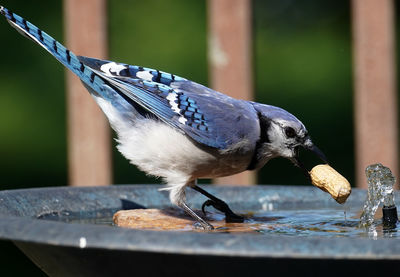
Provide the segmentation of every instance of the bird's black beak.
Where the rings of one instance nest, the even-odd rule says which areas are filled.
[[[311,142],[311,140],[308,140],[305,144],[301,145],[306,149],[309,150],[316,154],[324,163],[328,164],[327,158],[326,157],[322,151]],[[305,166],[299,159],[299,153],[298,148],[294,151],[296,151],[296,155],[292,158],[292,162],[298,167],[302,170],[307,179],[311,182],[309,171]]]
[[[326,157],[324,153],[317,147],[313,144],[310,146],[305,146],[305,148],[315,153],[323,162],[328,164],[327,158]]]

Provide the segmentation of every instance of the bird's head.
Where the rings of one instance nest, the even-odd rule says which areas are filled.
[[[259,104],[259,106],[255,106],[256,110],[258,111],[261,124],[261,137],[263,137],[263,146],[261,151],[265,151],[264,155],[268,155],[271,157],[276,157],[278,156],[286,158],[290,160],[297,166],[302,169],[307,177],[309,178],[309,174],[307,169],[299,159],[299,150],[301,147],[314,153],[323,161],[327,164],[327,159],[320,149],[314,145],[303,123],[290,113],[280,108],[272,106]]]

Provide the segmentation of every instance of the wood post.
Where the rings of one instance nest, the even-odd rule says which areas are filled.
[[[251,42],[252,38],[251,23],[251,0],[208,0],[208,45],[209,68],[211,84],[212,88],[236,98],[248,100],[253,99],[252,60],[252,46]],[[245,172],[237,175],[217,179],[216,184],[241,185],[255,184],[256,176],[254,172]]]
[[[392,0],[352,0],[353,26],[354,83],[355,93],[355,138],[356,160],[356,176],[357,186],[363,188],[367,186],[364,169],[370,164],[379,162],[389,167],[398,179],[398,134],[396,76],[395,64],[396,58],[395,51],[394,12],[395,8]]]
[[[73,186],[84,186],[107,185],[112,182],[110,129],[105,117],[95,102],[81,83],[78,77],[68,71],[66,78],[67,83],[68,141],[69,184]],[[65,34],[66,44],[69,49],[78,55],[82,55],[99,58],[106,58],[107,54],[107,35],[106,28],[107,24],[106,5],[106,0],[87,0],[83,1],[75,0],[64,0]]]

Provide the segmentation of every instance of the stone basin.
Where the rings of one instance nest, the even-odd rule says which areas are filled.
[[[159,192],[160,185],[120,185],[104,187],[61,187],[0,191],[0,239],[11,241],[49,276],[180,276],[184,274],[195,276],[242,276],[251,274],[276,275],[292,274],[312,276],[337,276],[355,274],[373,274],[397,272],[400,259],[400,239],[396,237],[341,237],[334,234],[330,236],[304,236],[273,234],[258,235],[254,234],[134,230],[116,227],[111,225],[89,223],[98,218],[111,218],[116,211],[123,209],[148,208],[164,208],[170,206],[167,192]],[[234,211],[267,211],[273,215],[276,211],[303,209],[318,211],[331,208],[342,209],[330,196],[314,187],[292,186],[269,186],[225,187],[203,186],[211,193],[226,201]],[[366,196],[366,190],[353,189],[345,208],[361,208]],[[200,208],[205,199],[202,195],[188,189],[188,202],[192,207]],[[398,192],[395,199],[399,199]]]

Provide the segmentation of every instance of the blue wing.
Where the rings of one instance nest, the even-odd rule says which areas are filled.
[[[251,104],[247,101],[235,99],[194,82],[190,81],[177,81],[170,84],[173,88],[190,98],[198,105],[203,113],[208,124],[212,130],[212,139],[225,147],[217,147],[226,149],[243,142],[254,147],[260,136],[260,128],[257,113]],[[186,133],[191,132],[184,126]]]
[[[138,104],[147,111],[153,114],[164,122],[189,136],[197,142],[219,149],[225,149],[245,139],[250,143],[255,144],[255,140],[259,138],[259,126],[256,112],[249,102],[235,99],[178,76],[157,70],[108,61],[79,56],[79,60],[86,66],[90,68],[103,80],[108,83],[126,99]]]

